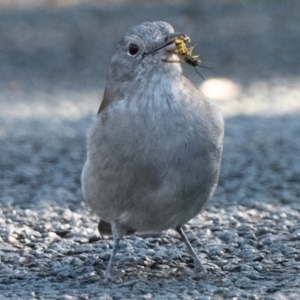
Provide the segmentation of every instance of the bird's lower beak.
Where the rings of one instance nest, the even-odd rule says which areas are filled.
[[[189,39],[189,37],[183,33],[179,32],[175,32],[170,34],[165,37],[165,41],[157,47],[152,50],[149,54],[157,51],[161,49],[163,49],[167,51],[174,51],[176,50],[175,39],[178,38],[184,39],[188,41]]]

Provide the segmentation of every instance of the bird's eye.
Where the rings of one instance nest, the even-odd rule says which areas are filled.
[[[130,43],[128,47],[128,52],[127,52],[130,56],[134,56],[137,55],[137,54],[139,50],[139,48],[136,44]]]

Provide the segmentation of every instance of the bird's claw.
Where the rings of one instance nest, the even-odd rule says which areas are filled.
[[[195,269],[191,269],[184,266],[181,266],[177,268],[175,272],[175,276],[177,276],[180,274],[194,278],[200,279],[204,279],[207,278],[208,273],[206,269],[202,266],[196,267]]]
[[[112,282],[118,284],[122,283],[122,278],[119,272],[116,271],[112,269],[109,269],[104,272],[105,282]]]

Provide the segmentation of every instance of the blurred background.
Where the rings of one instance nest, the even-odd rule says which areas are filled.
[[[110,59],[118,42],[128,28],[144,21],[164,20],[172,24],[176,31],[185,31],[192,39],[191,45],[196,45],[194,53],[199,54],[203,64],[212,68],[212,70],[200,70],[208,81],[204,82],[191,67],[185,68],[188,77],[201,87],[208,96],[216,100],[230,101],[221,104],[227,114],[248,113],[258,112],[265,113],[275,112],[280,113],[292,112],[300,108],[299,95],[300,52],[299,25],[300,2],[296,1],[237,1],[233,0],[211,1],[186,0],[160,1],[115,0],[109,1],[81,0],[0,0],[0,82],[3,98],[10,98],[9,102],[15,105],[34,103],[34,112],[24,106],[17,114],[32,114],[36,117],[41,117],[43,113],[49,115],[52,110],[61,115],[75,114],[75,110],[80,116],[97,109],[90,104],[99,104]],[[1,114],[15,114],[9,107],[2,106]],[[64,105],[71,105],[78,101],[72,110],[66,113]],[[220,80],[209,80],[217,77]]]
[[[300,38],[300,1],[260,1],[212,0],[208,1],[188,0],[150,1],[126,0],[0,0],[0,138],[1,202],[34,203],[42,198],[77,205],[82,201],[80,189],[80,172],[85,159],[85,133],[100,104],[110,59],[118,42],[128,28],[145,21],[163,20],[172,24],[176,31],[183,31],[192,38],[191,45],[196,45],[194,53],[199,55],[204,65],[213,69],[198,69],[207,80],[202,79],[191,66],[184,66],[184,73],[208,96],[219,103],[225,115],[227,125],[223,169],[220,183],[219,196],[225,181],[232,186],[226,189],[232,193],[240,191],[240,200],[248,193],[240,180],[234,184],[228,179],[230,173],[233,178],[242,177],[237,168],[248,169],[254,177],[242,183],[253,187],[263,171],[269,170],[271,175],[289,169],[290,175],[299,178],[300,166],[291,160],[291,155],[295,155],[299,145],[291,141],[289,137],[296,138],[300,130],[297,123],[300,106]],[[257,154],[256,158],[248,158],[251,149]],[[283,164],[282,151],[290,155]],[[237,162],[244,160],[245,164],[241,166]],[[269,197],[273,190],[264,193]],[[276,185],[280,179],[273,177]],[[296,189],[292,194],[299,195]],[[238,159],[237,152],[242,156]]]

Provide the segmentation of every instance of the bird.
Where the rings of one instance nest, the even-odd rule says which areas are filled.
[[[115,262],[120,241],[126,234],[160,232],[170,229],[177,230],[195,263],[195,271],[206,274],[206,269],[187,238],[183,228],[186,223],[200,213],[205,204],[211,199],[217,186],[220,172],[223,146],[224,126],[223,116],[218,106],[206,98],[182,73],[182,60],[178,59],[180,55],[176,50],[175,39],[186,37],[183,33],[174,31],[171,25],[163,21],[143,23],[132,27],[127,31],[117,46],[109,67],[102,101],[97,114],[87,134],[87,156],[81,176],[81,181],[83,196],[93,212],[100,218],[98,226],[100,233],[107,234],[112,233],[114,242],[105,275],[108,281],[118,279]]]

